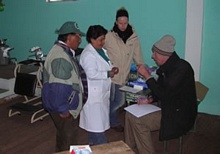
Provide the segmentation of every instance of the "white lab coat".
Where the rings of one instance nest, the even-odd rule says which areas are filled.
[[[107,71],[109,71],[112,69],[112,65],[110,61],[108,62],[104,60],[94,48],[91,44],[88,44],[84,50],[83,51],[80,57],[80,63],[81,65],[84,69],[86,73],[88,82],[88,99],[80,113],[80,119],[79,126],[84,129],[90,132],[103,132],[108,129],[110,128],[109,119],[110,94],[111,82],[111,78],[107,76]],[[105,53],[107,51],[103,49]]]

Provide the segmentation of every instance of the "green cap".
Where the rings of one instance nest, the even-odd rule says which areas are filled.
[[[55,33],[59,34],[57,35],[62,35],[72,33],[80,34],[81,36],[85,36],[85,33],[81,32],[79,28],[77,23],[75,22],[70,21],[66,22],[62,25],[60,29],[55,31]]]

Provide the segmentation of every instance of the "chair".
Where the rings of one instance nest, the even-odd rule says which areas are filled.
[[[209,88],[204,85],[200,82],[199,81],[195,81],[196,91],[197,101],[197,105],[199,105],[204,99],[209,89]],[[182,154],[182,148],[183,140],[183,136],[180,136],[179,139],[179,152],[177,153]],[[167,151],[167,141],[168,143],[167,139],[165,142],[164,140],[164,152],[162,153],[166,154],[170,154]],[[193,127],[191,131],[192,132],[196,132],[196,119]]]
[[[183,136],[180,136],[179,139],[179,150],[178,154],[182,154],[182,146]],[[167,150],[167,146],[168,142],[166,139],[164,142],[164,150],[163,154],[169,154],[169,152]]]
[[[197,81],[195,82],[196,88],[197,101],[198,105],[203,101],[209,89],[209,88],[202,84],[201,82]]]
[[[195,82],[196,90],[197,101],[197,105],[198,105],[203,101],[206,96],[207,92],[208,92],[209,88],[205,86],[205,85],[198,81]],[[195,122],[192,130],[190,131],[195,132],[196,132],[196,119]]]
[[[24,112],[29,113],[32,115],[31,118],[31,123],[33,123],[39,120],[41,120],[48,115],[50,115],[48,113],[44,111],[41,101],[36,102],[38,98],[39,100],[40,98],[40,96],[33,96],[35,95],[35,91],[37,87],[42,88],[42,84],[40,78],[40,77],[42,70],[42,64],[38,62],[36,63],[39,64],[39,67],[37,71],[37,74],[33,74],[25,73],[20,72],[21,68],[22,65],[27,64],[31,64],[35,62],[36,61],[30,61],[30,59],[27,63],[27,61],[16,64],[15,70],[14,71],[15,79],[15,83],[14,90],[15,94],[22,96],[26,99],[25,100],[24,102],[17,102],[14,104],[10,106],[9,113],[9,117],[11,117],[17,114],[21,114],[21,112]]]

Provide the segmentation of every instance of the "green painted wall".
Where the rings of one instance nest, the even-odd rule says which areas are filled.
[[[202,112],[206,112],[220,115],[220,94],[219,96],[220,88],[220,79],[219,81],[220,74],[220,70],[219,66],[220,62],[220,30],[220,1],[216,0],[204,0],[204,16],[203,37],[202,55],[201,70],[201,81],[206,84],[205,85],[209,87],[209,91],[206,98],[205,99],[201,104],[198,109]]]
[[[135,28],[140,38],[142,47],[144,54],[144,58],[147,63],[154,64],[151,58],[151,45],[163,35],[168,33],[174,35],[178,41],[176,49],[180,56],[184,57],[185,37],[185,14],[186,2],[173,0],[166,1],[160,0],[138,0],[138,2],[131,0],[110,0],[112,1],[97,0],[89,1],[81,0],[70,2],[66,2],[46,3],[46,0],[2,0],[5,4],[5,10],[0,13],[0,37],[8,39],[8,43],[16,49],[11,51],[11,55],[15,57],[20,61],[25,59],[31,54],[27,51],[34,46],[40,46],[45,53],[48,53],[51,46],[57,37],[54,33],[55,29],[60,27],[65,21],[70,20],[77,21],[81,29],[86,32],[89,26],[95,24],[100,24],[109,29],[111,29],[115,20],[116,10],[122,6],[126,7],[130,15],[130,22]],[[84,38],[81,47],[83,47],[87,44]]]
[[[140,39],[144,57],[147,64],[154,65],[154,63],[151,59],[151,50],[152,44],[165,34],[171,34],[177,39],[176,50],[180,57],[184,58],[185,44],[186,20],[186,0],[170,0],[166,1],[162,0],[140,0],[136,1],[132,0],[110,0],[112,1],[97,0],[89,1],[81,0],[70,2],[46,3],[46,0],[2,0],[5,4],[5,10],[0,13],[0,38],[6,38],[8,39],[7,43],[15,48],[11,53],[11,57],[16,57],[19,61],[27,58],[30,54],[29,49],[34,46],[40,46],[46,55],[56,39],[57,35],[54,33],[55,29],[60,27],[65,21],[70,20],[77,21],[81,30],[86,32],[89,26],[95,24],[100,24],[109,29],[114,25],[116,10],[122,6],[126,7],[129,12],[130,18],[130,23],[135,27]],[[204,0],[204,15],[203,38],[202,53],[201,76],[201,82],[208,86],[210,89],[207,96],[199,107],[199,111],[214,114],[220,114],[220,105],[218,95],[218,91],[220,91],[218,77],[220,73],[219,69],[216,69],[220,52],[220,40],[218,36],[220,36],[219,24],[220,20],[220,1],[216,0]],[[81,47],[86,46],[86,41],[84,37]]]

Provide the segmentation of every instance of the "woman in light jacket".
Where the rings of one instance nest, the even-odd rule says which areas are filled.
[[[116,15],[116,19],[113,27],[112,30],[107,33],[106,36],[104,47],[106,49],[110,59],[114,66],[118,67],[120,71],[119,73],[112,78],[111,94],[110,101],[111,99],[110,106],[110,124],[111,128],[118,132],[123,132],[124,128],[121,123],[118,113],[118,109],[125,104],[125,98],[124,93],[119,90],[119,89],[127,83],[129,73],[132,62],[135,62],[136,65],[144,64],[141,48],[138,36],[134,29],[134,28],[129,22],[129,14],[127,10],[123,7],[118,10],[117,11]]]
[[[88,32],[87,30],[86,38],[89,44],[85,48],[82,53],[80,59],[80,63],[84,70],[87,76],[88,86],[88,98],[80,114],[80,121],[79,126],[89,132],[88,133],[89,145],[95,145],[100,144],[107,143],[107,138],[105,134],[105,131],[110,128],[109,119],[110,92],[111,84],[111,79],[114,75],[118,73],[118,68],[112,66],[108,56],[105,49],[103,49],[105,38],[107,31],[106,29],[99,25],[94,25],[89,27]]]

